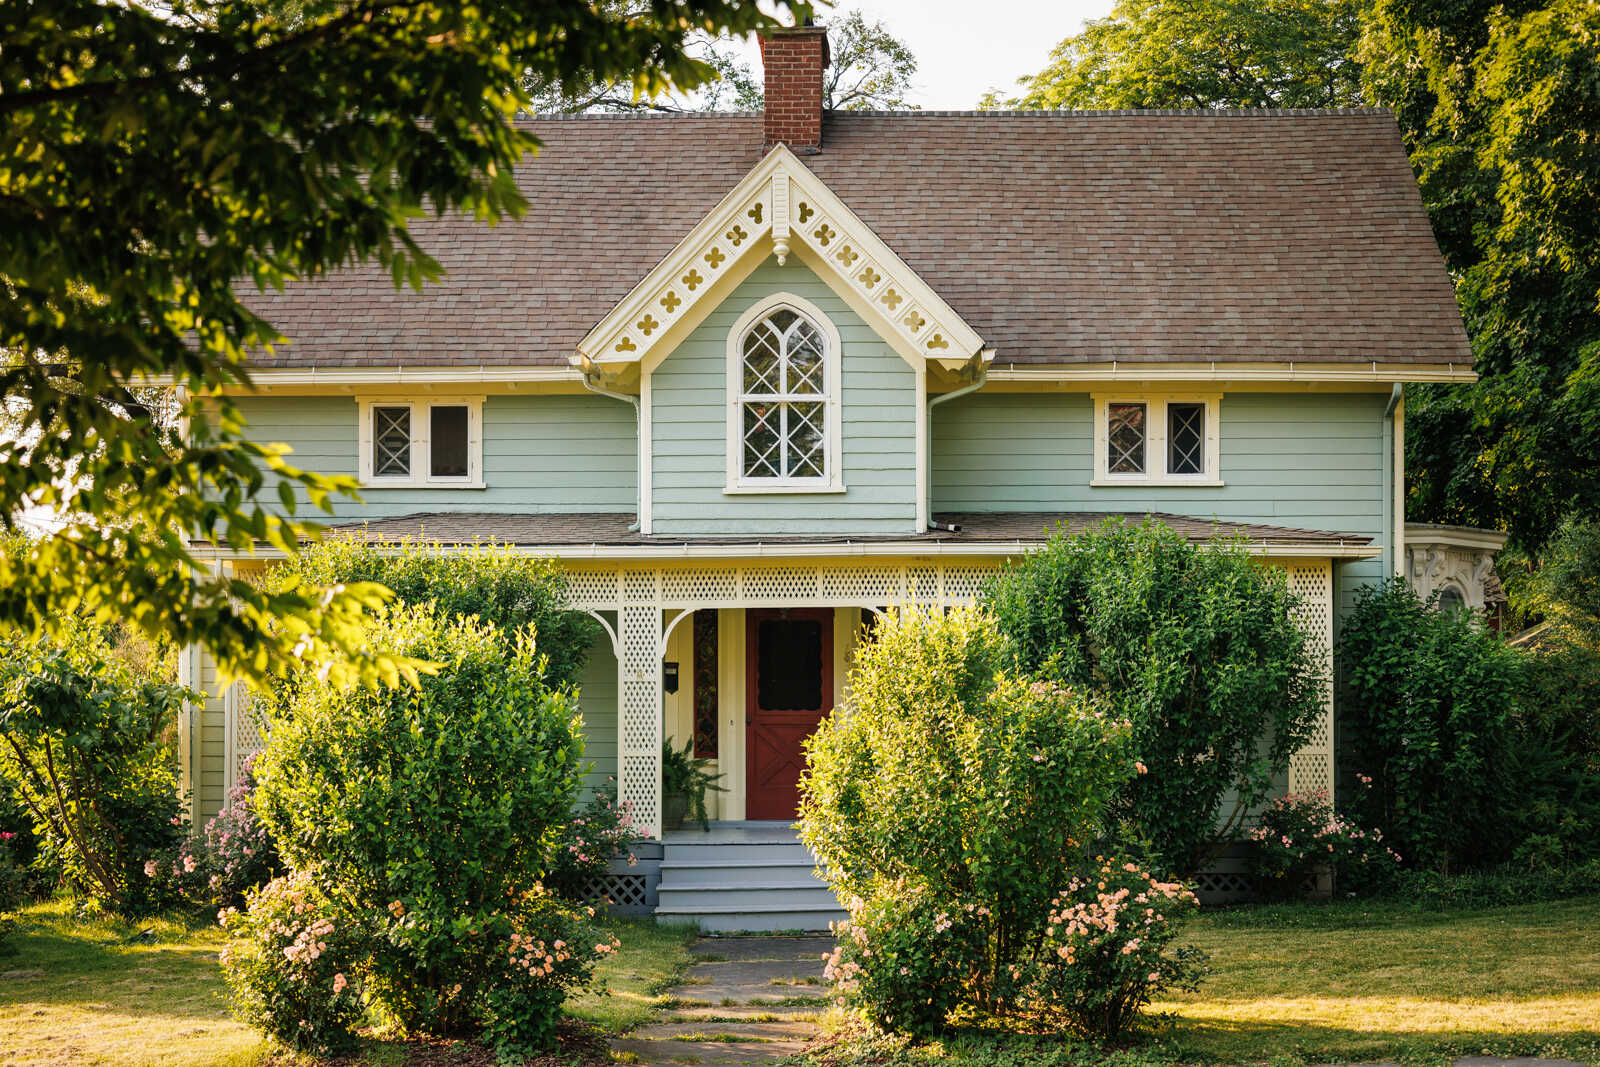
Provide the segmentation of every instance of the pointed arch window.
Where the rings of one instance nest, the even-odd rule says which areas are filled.
[[[839,337],[830,322],[815,309],[789,296],[764,302],[745,315],[730,336],[730,492],[839,491],[838,418]]]

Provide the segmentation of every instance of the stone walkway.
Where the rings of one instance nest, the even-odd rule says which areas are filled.
[[[617,1062],[651,1065],[763,1064],[776,1061],[802,1050],[818,1033],[816,1018],[828,1005],[822,974],[822,956],[834,947],[830,937],[732,937],[699,939],[692,948],[697,960],[681,984],[669,992],[675,1004],[662,1021],[610,1042]]]

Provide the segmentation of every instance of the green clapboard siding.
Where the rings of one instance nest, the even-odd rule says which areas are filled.
[[[609,637],[602,633],[591,647],[588,659],[577,681],[586,759],[593,767],[584,780],[585,796],[618,774],[618,665]]]
[[[934,514],[951,511],[1081,511],[1130,513],[1165,512],[1197,517],[1333,531],[1367,537],[1386,547],[1384,416],[1388,396],[1372,394],[1285,395],[1252,393],[1226,394],[1220,404],[1219,451],[1223,488],[1090,488],[1094,462],[1093,404],[1089,394],[979,393],[933,408],[931,487]],[[1387,550],[1381,558],[1344,563],[1337,568],[1337,600],[1341,615],[1361,584],[1377,581],[1392,570]]]
[[[430,511],[578,512],[634,513],[637,505],[637,459],[635,415],[631,405],[598,395],[489,396],[483,403],[483,467],[486,488],[364,489],[364,504],[341,498],[335,501],[336,517],[343,519],[380,518]],[[353,397],[263,397],[240,398],[238,406],[248,423],[247,435],[258,442],[288,444],[292,449],[290,464],[323,473],[354,475],[358,468],[358,405]],[[276,494],[271,486],[263,499],[275,506]],[[315,518],[323,513],[303,510],[302,514]]]
[[[770,260],[751,275],[677,347],[651,375],[653,529],[658,535],[912,533],[916,525],[916,378],[909,366],[813,272],[793,262],[781,268]],[[811,301],[830,318],[842,338],[842,471],[846,492],[839,494],[725,495],[726,457],[727,338],[738,318],[756,302],[777,292],[789,292]]]

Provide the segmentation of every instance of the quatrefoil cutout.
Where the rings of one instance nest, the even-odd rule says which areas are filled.
[[[859,254],[848,245],[843,245],[836,254],[836,258],[842,262],[848,267],[852,265],[859,258]]]
[[[926,324],[926,320],[915,311],[911,311],[903,320],[904,324],[910,328],[912,332],[917,332]]]
[[[660,324],[651,314],[648,313],[635,325],[648,337]]]
[[[713,247],[703,258],[713,269],[718,268],[727,257],[719,248]]]
[[[883,302],[887,304],[891,311],[896,309],[898,305],[904,298],[894,288],[889,288],[884,291],[880,298]]]
[[[682,300],[674,291],[670,290],[659,301],[669,314],[674,312],[682,304]]]
[[[739,246],[748,235],[746,231],[740,226],[736,224],[725,235],[735,247]]]
[[[692,293],[704,280],[697,269],[692,268],[680,279],[683,283]]]
[[[837,232],[825,223],[823,223],[814,231],[814,235],[823,246],[827,246],[834,237],[837,236]]]
[[[858,276],[859,280],[869,289],[876,285],[883,277],[870,267],[866,267]]]

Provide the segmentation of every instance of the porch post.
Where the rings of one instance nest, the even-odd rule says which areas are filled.
[[[618,618],[619,656],[618,774],[619,798],[628,802],[637,828],[649,837],[661,837],[661,770],[662,718],[661,663],[662,609],[658,570],[627,572],[622,575],[622,600]]]
[[[1317,719],[1312,736],[1303,748],[1291,756],[1288,774],[1288,788],[1292,793],[1324,788],[1332,801],[1335,788],[1335,768],[1333,706],[1334,580],[1332,559],[1290,561],[1285,566],[1290,588],[1301,600],[1296,612],[1297,621],[1309,640],[1312,653],[1323,673],[1322,709]]]

